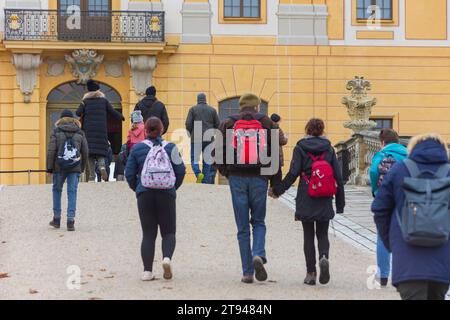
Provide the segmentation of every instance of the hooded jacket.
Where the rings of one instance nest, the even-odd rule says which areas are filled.
[[[298,142],[293,152],[293,158],[290,165],[290,169],[288,173],[281,183],[273,187],[273,191],[276,196],[280,196],[293,185],[299,176],[301,176],[303,171],[309,179],[311,172],[313,161],[308,154],[308,152],[315,156],[319,156],[325,152],[325,160],[331,164],[338,187],[335,198],[337,213],[343,213],[345,202],[344,186],[340,167],[338,163],[335,151],[329,140],[324,137],[317,137],[307,136]],[[332,203],[333,197],[325,198],[313,198],[309,196],[307,182],[302,177],[297,190],[295,219],[303,222],[324,221],[328,221],[334,218],[335,213]]]
[[[145,128],[144,123],[138,123],[140,124],[133,125],[132,129],[130,129],[128,133],[127,144],[127,150],[130,151],[134,145],[142,141],[146,138]]]
[[[137,103],[135,107],[134,111],[140,110],[142,114],[144,121],[144,125],[147,119],[151,117],[155,117],[159,118],[162,122],[164,127],[163,134],[165,134],[169,127],[169,119],[165,105],[154,96],[147,96]]]
[[[411,176],[403,162],[392,167],[385,177],[372,205],[372,209],[378,232],[385,246],[392,254],[392,282],[394,286],[406,281],[423,280],[450,283],[450,242],[445,245],[434,248],[423,248],[407,244],[403,239],[398,221],[393,215],[401,211],[405,198],[402,186],[404,178]],[[440,166],[448,163],[448,151],[444,142],[436,135],[422,135],[412,139],[408,148],[410,153],[408,158],[416,162],[420,170],[429,170],[436,172]]]
[[[99,156],[106,157],[108,154],[109,145],[108,138],[108,128],[107,124],[108,114],[109,114],[118,120],[124,121],[125,119],[122,114],[116,111],[105,97],[105,95],[100,91],[95,91],[86,93],[82,102],[76,112],[77,115],[82,118],[82,126],[85,133],[89,148],[89,156]]]
[[[80,173],[84,171],[85,169],[88,157],[88,144],[83,131],[81,129],[81,124],[76,118],[64,117],[57,121],[55,126],[56,126],[51,136],[47,151],[47,171],[51,173],[56,172],[60,172],[60,168],[56,162],[56,159],[59,152],[63,147],[67,138],[72,138],[75,147],[79,150],[81,157],[81,163],[77,166],[66,172],[75,172]]]
[[[203,94],[199,94],[197,98],[197,105],[190,108],[186,121],[186,129],[189,133],[192,140],[199,135],[200,140],[195,142],[202,142],[201,138],[206,131],[210,129],[218,129],[220,124],[219,118],[217,112],[213,107],[209,106],[206,102],[206,96]],[[196,134],[194,133],[195,125],[196,120],[202,123],[202,131]]]
[[[380,175],[378,168],[378,166],[383,159],[388,155],[393,156],[396,162],[400,162],[404,160],[407,156],[408,152],[406,147],[401,144],[397,143],[392,143],[387,145],[380,151],[374,155],[371,166],[370,171],[370,177],[372,192],[375,195],[377,191],[377,185]]]

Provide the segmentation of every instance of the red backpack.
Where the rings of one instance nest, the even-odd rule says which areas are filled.
[[[233,144],[235,164],[234,165],[238,167],[249,168],[257,168],[261,167],[260,155],[265,154],[267,147],[267,140],[265,131],[260,121],[265,116],[261,114],[251,115],[253,114],[247,114],[242,117],[232,117],[233,120],[238,120],[234,123],[233,130]]]
[[[308,185],[308,195],[311,197],[316,198],[333,197],[337,192],[337,183],[335,178],[333,169],[329,163],[325,159],[326,151],[318,157],[316,157],[312,154],[308,152],[309,157],[313,160],[310,180],[303,171],[302,175]]]

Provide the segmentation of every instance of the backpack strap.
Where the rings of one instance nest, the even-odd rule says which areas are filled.
[[[146,145],[151,148],[153,147],[153,144],[150,140],[146,139],[141,142],[142,143]]]
[[[326,152],[324,152],[319,156],[317,157],[312,154],[312,153],[309,152],[307,153],[309,156],[313,161],[314,162],[321,160],[321,161],[325,159]]]
[[[450,164],[445,164],[441,166],[440,166],[438,170],[437,170],[435,174],[436,178],[441,179],[447,177],[449,172],[450,172]]]
[[[405,159],[403,162],[405,165],[412,178],[418,178],[421,174],[421,172],[418,167],[416,163],[410,159]]]

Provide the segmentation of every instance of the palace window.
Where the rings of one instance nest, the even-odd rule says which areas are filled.
[[[377,125],[373,130],[375,130],[379,131],[383,129],[393,129],[393,119],[391,118],[371,118],[370,120],[374,121],[378,124]]]
[[[392,0],[357,0],[357,20],[366,20],[373,16],[374,16],[376,20],[393,20],[393,7]]]
[[[256,19],[261,18],[261,0],[224,0],[224,18],[251,18]]]

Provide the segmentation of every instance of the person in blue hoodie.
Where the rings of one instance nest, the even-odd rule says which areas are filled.
[[[444,300],[450,284],[450,243],[437,247],[419,247],[408,244],[404,241],[398,219],[392,218],[396,211],[400,211],[404,203],[405,195],[402,186],[404,178],[411,176],[404,163],[399,163],[390,170],[385,177],[372,205],[372,209],[378,232],[385,246],[392,254],[392,282],[399,292],[402,299],[427,300]],[[409,158],[416,163],[421,171],[427,170],[435,172],[443,165],[449,162],[448,149],[444,140],[438,134],[424,134],[413,138],[408,145]],[[447,176],[450,177],[450,171]]]
[[[379,187],[380,186],[385,174],[384,170],[389,169],[388,166],[393,163],[401,162],[407,157],[407,148],[399,143],[399,137],[396,131],[389,129],[382,129],[379,135],[379,139],[383,148],[379,152],[375,154],[372,160],[372,164],[370,170],[370,177],[372,192],[374,196],[376,195]],[[390,255],[379,236],[377,238],[377,246],[376,250],[378,270],[378,276],[381,286],[385,287],[387,285],[390,272]],[[379,166],[382,164],[383,158],[389,160],[383,165],[386,167],[380,170]],[[391,163],[388,158],[393,159]]]
[[[150,281],[154,279],[153,270],[153,264],[155,252],[155,243],[159,226],[162,238],[163,267],[164,271],[163,277],[168,280],[172,278],[171,260],[175,249],[176,240],[175,236],[176,230],[176,190],[182,185],[185,175],[186,169],[176,146],[172,143],[167,143],[164,148],[171,160],[172,167],[176,178],[175,185],[172,189],[150,189],[146,188],[142,185],[140,175],[151,147],[145,143],[142,142],[137,144],[132,148],[126,164],[125,175],[130,188],[136,192],[138,208],[143,234],[143,239],[141,245],[141,254],[144,266],[144,271],[142,277],[142,281]],[[145,130],[147,139],[151,141],[153,145],[162,145],[163,143],[161,136],[164,130],[163,122],[158,117],[150,117],[145,124]]]

